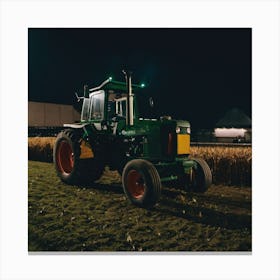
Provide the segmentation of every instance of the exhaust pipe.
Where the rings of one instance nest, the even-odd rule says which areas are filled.
[[[127,87],[127,102],[126,119],[126,125],[133,126],[134,124],[134,109],[133,107],[134,103],[133,98],[132,87],[131,76],[132,72],[127,71],[123,70],[122,72],[124,73],[126,79]]]

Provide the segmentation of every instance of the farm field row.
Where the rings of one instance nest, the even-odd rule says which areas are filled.
[[[123,193],[119,174],[106,169],[101,179],[93,185],[77,186],[69,186],[62,183],[58,178],[51,163],[32,161],[28,162],[28,241],[29,251],[154,251],[251,251],[251,188],[216,185],[212,185],[205,194],[188,193],[164,185],[161,200],[154,208],[149,210],[135,207],[128,201]]]

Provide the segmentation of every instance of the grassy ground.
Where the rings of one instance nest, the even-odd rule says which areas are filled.
[[[164,187],[160,203],[150,210],[138,208],[130,204],[123,193],[118,173],[106,170],[99,182],[92,186],[69,186],[62,183],[56,175],[52,164],[48,163],[29,161],[29,207],[28,212],[29,218],[28,237],[29,251],[251,251],[251,188],[213,186],[204,194],[187,194],[183,191]]]

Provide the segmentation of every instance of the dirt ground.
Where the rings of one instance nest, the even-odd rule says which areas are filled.
[[[213,184],[205,194],[198,194],[190,193],[167,186],[163,186],[161,201],[151,210],[134,207],[126,198],[123,192],[119,174],[105,169],[104,175],[96,184],[89,186],[70,186],[63,184],[55,174],[53,164],[33,161],[29,161],[28,198],[28,243],[29,251],[91,251],[96,252],[115,251],[153,251],[167,252],[174,251],[251,251],[252,247],[251,222],[251,187],[217,186]]]

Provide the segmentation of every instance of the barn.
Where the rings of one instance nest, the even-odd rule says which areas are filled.
[[[231,143],[236,142],[251,142],[252,138],[252,121],[243,111],[238,108],[232,108],[216,123],[215,128],[215,132],[214,132],[217,142]]]
[[[80,121],[80,113],[76,111],[72,105],[59,104],[38,102],[28,101],[28,128],[29,136],[32,136],[40,134],[52,134],[52,132],[58,131],[62,128],[64,123],[72,123]]]

